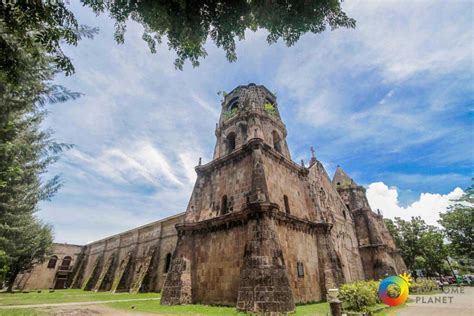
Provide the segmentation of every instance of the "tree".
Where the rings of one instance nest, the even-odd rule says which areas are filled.
[[[8,258],[5,252],[6,251],[0,250],[0,289],[4,287],[3,286],[5,283],[6,279],[6,275],[8,271]]]
[[[169,48],[175,51],[177,55],[175,62],[177,68],[182,69],[185,61],[189,60],[193,66],[199,66],[199,59],[207,55],[204,45],[209,37],[217,47],[221,47],[225,50],[227,59],[232,62],[236,60],[236,51],[235,38],[244,39],[246,30],[264,29],[268,31],[267,43],[274,43],[281,38],[289,46],[293,45],[305,32],[320,33],[328,27],[335,29],[340,27],[355,28],[355,20],[348,17],[341,9],[340,0],[324,0],[312,1],[290,0],[239,0],[235,1],[183,0],[100,1],[90,0],[81,0],[84,4],[91,7],[97,14],[107,11],[116,22],[115,38],[118,43],[123,43],[127,20],[132,19],[144,26],[143,40],[147,43],[151,51],[156,53],[156,45],[161,43],[163,36],[167,39]]]
[[[443,228],[445,234],[450,243],[449,248],[451,253],[454,257],[463,258],[474,259],[474,209],[474,187],[472,184],[466,191],[465,195],[455,201],[456,203],[448,209],[448,211],[444,213],[440,213],[440,218],[439,223]]]
[[[47,180],[44,175],[49,165],[57,160],[61,151],[71,146],[57,143],[51,139],[51,131],[41,130],[41,123],[45,115],[44,105],[49,102],[60,102],[78,97],[80,95],[50,82],[59,71],[69,75],[74,71],[71,61],[62,53],[60,41],[75,45],[82,36],[90,37],[98,31],[84,26],[79,26],[73,15],[62,2],[22,1],[2,1],[0,5],[0,179],[0,250],[4,254],[2,259],[7,265],[6,278],[10,292],[16,276],[19,272],[42,260],[50,251],[52,240],[51,227],[40,222],[35,216],[39,201],[50,199],[59,188],[61,184],[57,176]]]
[[[407,266],[410,270],[419,269],[425,270],[429,275],[433,275],[434,273],[443,271],[443,263],[447,256],[447,250],[444,244],[442,232],[436,227],[431,225],[427,225],[420,217],[414,217],[409,221],[396,217],[394,221],[389,219],[385,219],[386,224],[394,239],[397,246],[400,250],[403,258]]]

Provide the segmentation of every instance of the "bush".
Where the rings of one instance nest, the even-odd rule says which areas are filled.
[[[276,110],[274,105],[268,102],[264,104],[264,110],[268,113],[272,115],[275,115],[276,114]]]
[[[338,299],[342,300],[344,309],[346,310],[355,311],[359,312],[368,311],[369,307],[373,306],[380,303],[377,292],[379,285],[379,281],[359,281],[351,283],[345,284],[340,287]]]
[[[419,278],[416,282],[412,282],[409,289],[410,293],[427,293],[437,291],[439,288],[436,282],[436,281],[428,279],[421,279]]]

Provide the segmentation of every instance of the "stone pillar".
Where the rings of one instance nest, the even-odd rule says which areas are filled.
[[[344,279],[342,271],[341,263],[337,255],[329,235],[330,231],[328,226],[326,229],[320,231],[317,238],[318,244],[318,252],[320,271],[321,289],[321,293],[324,293],[325,296],[328,289],[335,288],[340,284],[344,282]],[[326,297],[322,298],[326,300]]]
[[[338,293],[339,293],[338,289],[329,289],[327,295],[330,307],[331,313],[332,316],[341,316],[342,314],[342,303],[338,298]]]
[[[244,259],[244,263],[240,273],[240,283],[237,302],[237,310],[256,313],[285,313],[294,311],[295,307],[293,296],[290,286],[282,251],[271,220],[263,216],[263,218],[254,219],[252,224],[249,221],[249,238],[245,246]]]

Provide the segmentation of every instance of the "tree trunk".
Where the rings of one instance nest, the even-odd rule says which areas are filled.
[[[12,273],[8,281],[7,293],[8,292],[13,292],[13,288],[14,282],[16,278],[19,273],[20,272],[18,268],[15,268]]]

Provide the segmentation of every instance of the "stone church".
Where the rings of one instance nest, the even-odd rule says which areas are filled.
[[[17,288],[74,287],[98,291],[162,291],[161,304],[189,304],[194,303],[235,306],[238,310],[258,312],[291,312],[297,304],[324,300],[328,290],[346,282],[363,279],[378,279],[407,269],[380,214],[371,210],[363,187],[358,185],[338,166],[332,182],[322,165],[313,154],[308,164],[292,162],[286,139],[287,131],[280,115],[276,97],[264,86],[251,84],[237,87],[224,97],[220,118],[215,130],[216,140],[213,161],[196,166],[197,179],[186,212],[167,219],[149,224],[81,247],[74,246],[74,254],[69,255],[67,271],[60,272],[62,263],[52,268],[50,260],[20,275],[17,281]],[[55,245],[64,250],[69,245]],[[49,266],[53,271],[44,275]],[[55,255],[55,261],[65,260]],[[63,279],[58,287],[58,277]]]

